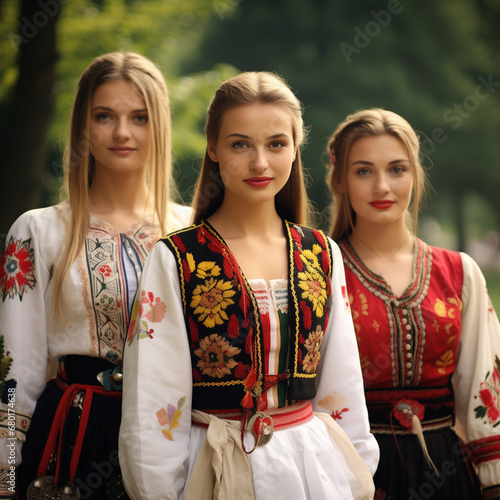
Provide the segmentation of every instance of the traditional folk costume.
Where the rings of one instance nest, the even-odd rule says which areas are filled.
[[[415,238],[412,282],[401,296],[397,297],[383,278],[366,267],[347,240],[341,241],[347,284],[361,361],[371,428],[381,448],[381,460],[375,477],[378,499],[460,499],[481,498],[479,483],[485,498],[499,498],[500,468],[500,398],[500,326],[488,295],[484,278],[476,263],[466,254],[429,246]],[[478,468],[479,484],[471,460],[471,456]]]
[[[27,212],[16,221],[8,234],[5,253],[0,263],[0,317],[1,397],[0,422],[1,494],[12,494],[15,474],[10,471],[17,467],[19,498],[24,499],[30,483],[37,477],[43,477],[32,484],[34,498],[45,498],[42,494],[55,494],[54,483],[71,498],[77,485],[82,498],[125,498],[118,462],[117,444],[121,410],[121,388],[119,371],[130,312],[144,260],[161,235],[158,227],[148,218],[138,221],[124,233],[119,233],[108,224],[92,216],[85,244],[71,268],[62,303],[62,317],[53,318],[54,271],[59,262],[70,213],[69,204],[63,203],[52,207]],[[191,209],[172,204],[169,208],[167,227],[171,230],[188,225],[191,214]],[[59,359],[58,376],[47,383],[48,359]]]
[[[360,370],[339,247],[320,232],[283,222],[289,250],[289,280],[246,280],[226,243],[210,224],[204,221],[197,225],[170,235],[156,245],[146,263],[125,350],[124,407],[120,438],[120,461],[127,490],[133,499],[287,499],[373,498],[372,476],[378,460],[378,448],[369,431]]]

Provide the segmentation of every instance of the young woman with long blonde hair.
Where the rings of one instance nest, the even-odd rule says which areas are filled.
[[[66,201],[54,206],[30,211],[22,215],[10,229],[0,268],[0,330],[3,351],[11,363],[8,374],[4,371],[0,432],[4,442],[1,447],[1,494],[19,492],[19,498],[42,498],[64,494],[68,498],[93,498],[125,498],[117,456],[117,442],[121,411],[121,362],[131,308],[145,259],[155,243],[163,234],[189,224],[191,210],[169,201],[173,185],[171,178],[171,130],[168,92],[162,73],[150,60],[138,54],[116,52],[97,57],[81,75],[73,108],[70,133],[64,158]],[[59,359],[57,376],[46,384],[47,365],[50,359]],[[15,413],[8,405],[15,402]],[[14,437],[15,446],[8,449]]]

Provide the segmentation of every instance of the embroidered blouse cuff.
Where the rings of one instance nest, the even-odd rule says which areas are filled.
[[[0,499],[15,498],[16,471],[14,466],[0,466]]]
[[[15,438],[24,443],[26,439],[26,434],[29,428],[31,421],[31,416],[17,411],[9,411],[1,408],[0,413],[0,437]]]
[[[483,496],[483,500],[496,500],[500,499],[500,485],[494,485],[496,486],[491,486],[483,489],[482,496]]]

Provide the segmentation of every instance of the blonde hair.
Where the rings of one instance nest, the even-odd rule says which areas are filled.
[[[61,313],[62,290],[70,271],[71,267],[84,243],[88,229],[90,217],[89,206],[89,191],[93,181],[95,165],[90,149],[93,138],[89,135],[89,127],[91,100],[98,87],[104,82],[122,80],[129,82],[144,100],[148,111],[148,122],[151,132],[151,147],[146,172],[149,189],[148,197],[153,196],[155,221],[160,226],[162,233],[166,233],[167,210],[169,197],[175,189],[171,178],[172,174],[171,125],[168,90],[162,73],[154,63],[142,55],[130,52],[114,52],[95,58],[80,77],[72,112],[70,130],[63,161],[64,167],[64,191],[70,206],[70,219],[63,247],[61,260],[55,272],[55,284],[54,307],[56,315]]]
[[[407,217],[407,224],[410,230],[416,232],[420,204],[425,194],[428,180],[427,175],[420,161],[420,149],[419,138],[411,126],[404,118],[393,112],[378,108],[362,110],[348,116],[337,128],[328,141],[327,152],[330,158],[334,154],[335,160],[334,165],[330,164],[330,171],[327,177],[327,183],[333,195],[333,199],[331,208],[332,220],[330,235],[335,241],[339,241],[351,233],[355,223],[355,214],[349,200],[347,188],[347,162],[353,144],[361,137],[390,135],[400,140],[407,150],[413,173],[413,189],[411,217]]]
[[[244,72],[226,81],[219,87],[209,107],[205,129],[207,140],[217,142],[223,116],[230,109],[236,106],[259,103],[268,103],[280,106],[289,113],[292,121],[293,139],[297,152],[288,181],[275,198],[275,204],[277,212],[280,217],[299,224],[308,224],[310,217],[310,203],[306,192],[300,152],[300,147],[305,139],[306,133],[302,116],[302,105],[290,88],[279,75],[266,72]],[[195,224],[213,214],[220,206],[224,197],[224,185],[220,175],[219,164],[211,160],[206,149],[193,200],[194,214],[193,218]]]

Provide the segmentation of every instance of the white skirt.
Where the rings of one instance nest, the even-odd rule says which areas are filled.
[[[249,456],[252,471],[255,500],[326,500],[373,499],[374,488],[371,474],[342,429],[331,417],[325,414],[316,414],[311,420],[291,428],[275,430],[271,439],[266,445],[256,448]],[[199,426],[192,426],[189,443],[189,459],[186,484],[188,484],[194,465],[207,436],[207,429]],[[253,449],[254,439],[248,432],[245,436],[245,446],[247,450]],[[184,499],[184,491],[179,498]]]

